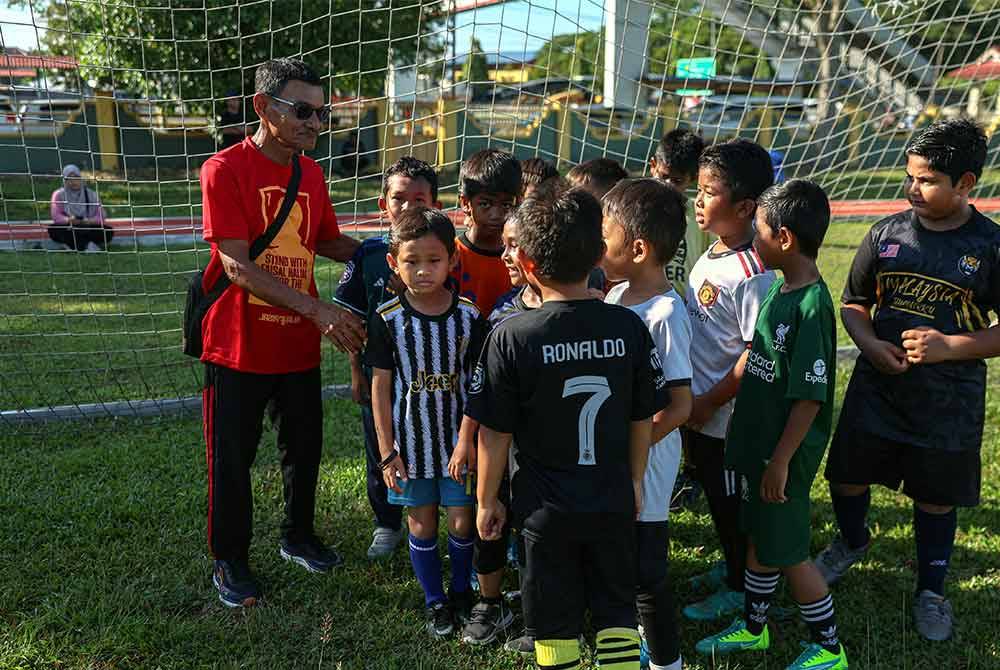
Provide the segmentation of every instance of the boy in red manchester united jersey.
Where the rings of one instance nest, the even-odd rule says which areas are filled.
[[[302,174],[294,203],[271,245],[252,262],[248,248],[273,222],[283,202],[297,153],[315,146],[318,133],[330,114],[318,76],[301,61],[277,58],[257,68],[254,108],[262,122],[254,136],[211,157],[202,168],[204,238],[213,245],[202,288],[210,290],[225,272],[232,282],[203,317],[203,359],[206,369],[203,409],[208,474],[208,540],[215,562],[213,581],[225,606],[253,605],[261,593],[248,565],[252,520],[251,467],[261,435],[264,410],[269,406],[278,435],[285,499],[280,555],[315,572],[327,571],[342,560],[319,540],[313,532],[315,492],[322,446],[322,413],[319,370],[321,334],[326,334],[343,351],[357,351],[364,336],[359,319],[345,310],[319,301],[312,272],[316,253],[344,262],[350,258],[358,242],[340,234],[322,172],[316,161],[297,155]]]

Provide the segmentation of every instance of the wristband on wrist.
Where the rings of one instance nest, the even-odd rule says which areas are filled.
[[[396,451],[392,451],[386,458],[381,461],[380,466],[381,469],[384,470],[394,461],[398,454]]]

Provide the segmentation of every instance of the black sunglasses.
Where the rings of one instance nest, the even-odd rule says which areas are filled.
[[[292,108],[297,119],[304,121],[310,119],[315,112],[318,119],[321,123],[325,123],[329,120],[330,114],[330,108],[327,104],[317,109],[304,102],[287,100],[270,94],[271,98]]]

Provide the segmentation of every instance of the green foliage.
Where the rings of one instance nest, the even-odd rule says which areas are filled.
[[[462,67],[461,78],[469,84],[472,98],[479,98],[482,94],[490,89],[489,70],[486,57],[483,51],[481,44],[477,38],[471,37],[469,55]]]
[[[184,0],[165,4],[160,0],[94,2],[70,0],[45,4],[45,46],[54,54],[75,56],[81,64],[82,77],[95,85],[111,87],[147,98],[191,101],[195,107],[223,96],[228,89],[252,93],[254,67],[272,57],[287,56],[300,57],[324,75],[329,75],[329,91],[346,95],[380,95],[390,57],[396,62],[414,62],[419,44],[421,52],[438,48],[427,29],[438,17],[418,0],[366,0],[360,4],[349,0],[277,0],[239,4],[230,0]]]
[[[529,79],[554,78],[573,78],[589,76],[595,77],[594,88],[599,91],[603,86],[604,62],[604,29],[597,31],[586,31],[555,36],[538,50],[533,67],[529,71]]]

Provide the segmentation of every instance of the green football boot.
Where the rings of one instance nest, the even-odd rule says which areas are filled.
[[[785,670],[847,670],[849,666],[844,647],[840,645],[838,654],[831,653],[819,645],[814,643],[810,644],[802,643],[805,648],[801,655],[791,664]]]
[[[766,625],[759,636],[753,634],[746,628],[746,622],[741,618],[737,618],[728,628],[723,631],[700,640],[696,645],[696,650],[702,655],[723,655],[740,651],[761,651],[766,650],[770,647],[769,633]]]

